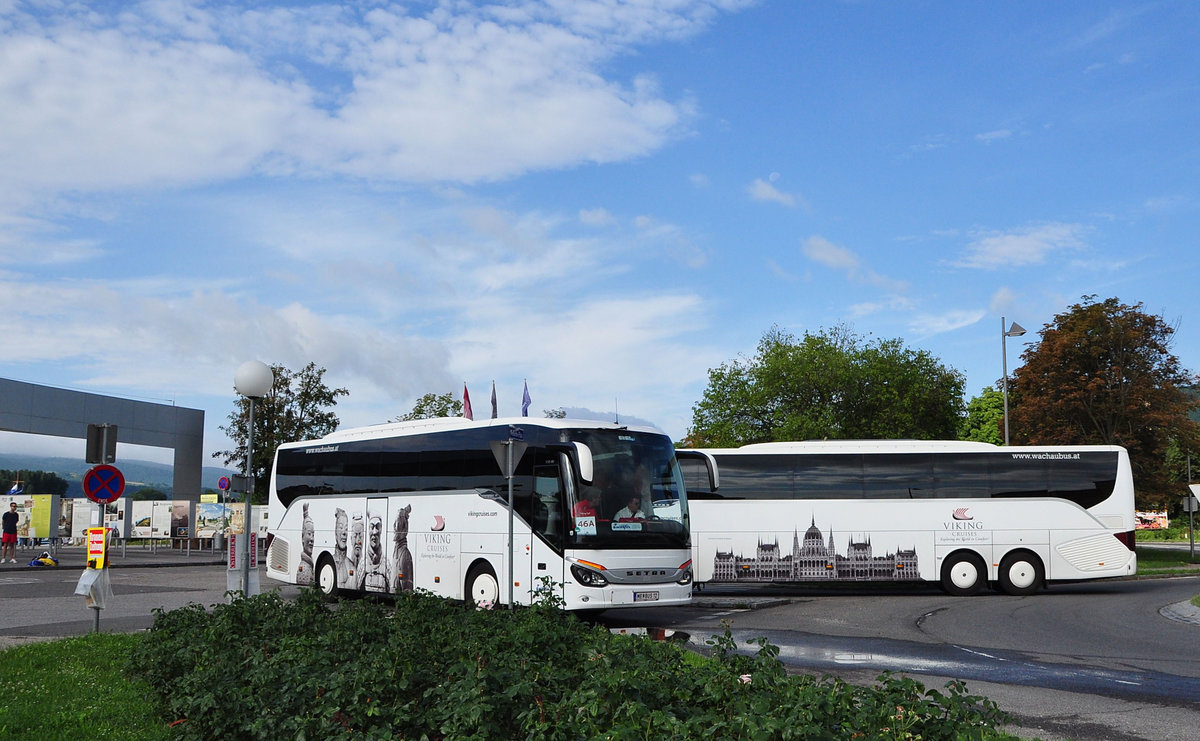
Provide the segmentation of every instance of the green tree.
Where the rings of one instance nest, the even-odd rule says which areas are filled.
[[[132,501],[163,501],[168,499],[167,494],[160,490],[149,487],[142,487],[127,496]]]
[[[339,420],[332,410],[338,398],[350,394],[345,388],[330,389],[322,380],[326,370],[311,362],[297,373],[281,365],[272,365],[273,385],[267,396],[254,401],[254,448],[251,475],[254,480],[254,502],[265,503],[270,470],[276,448],[282,443],[318,438],[336,430]],[[235,444],[235,449],[215,452],[212,457],[222,458],[224,465],[245,471],[248,430],[249,400],[238,394],[234,411],[229,414],[229,424],[220,428]]]
[[[1016,441],[1032,444],[1116,444],[1129,450],[1140,506],[1161,507],[1178,487],[1171,486],[1166,465],[1172,441],[1180,451],[1200,451],[1200,426],[1188,416],[1198,402],[1186,389],[1196,385],[1196,376],[1184,370],[1170,350],[1174,329],[1160,317],[1146,313],[1141,303],[1126,306],[1113,297],[1100,302],[1091,294],[1056,317],[1040,331],[1040,340],[1022,354],[1023,365],[1017,369],[1010,390],[1010,436]]]
[[[462,400],[456,399],[453,391],[442,394],[426,393],[416,401],[411,412],[396,418],[391,421],[408,421],[444,417],[461,417],[463,412]]]
[[[967,403],[966,414],[959,429],[959,440],[984,442],[999,445],[1003,444],[1003,394],[1001,390],[985,387],[978,396],[974,397]]]
[[[753,358],[729,362],[709,371],[709,383],[700,402],[693,407],[693,423],[687,439],[690,445],[729,447],[757,442],[814,439],[881,439],[885,438],[954,439],[963,411],[963,377],[958,371],[948,368],[927,352],[905,348],[899,339],[866,342],[842,326],[798,339],[775,326],[764,335]]]
[[[11,486],[19,481],[25,495],[54,495],[61,496],[65,495],[70,484],[54,472],[23,470],[0,470],[0,482],[4,482],[2,491],[8,491]]]

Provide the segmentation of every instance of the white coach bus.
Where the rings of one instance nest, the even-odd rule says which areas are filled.
[[[718,465],[720,488],[708,486],[709,477],[681,455],[691,505],[693,553],[697,582],[937,581],[952,595],[974,595],[990,583],[1009,594],[1024,595],[1041,588],[1048,580],[1081,580],[1134,575],[1136,571],[1134,491],[1128,453],[1117,446],[1000,447],[984,443],[945,441],[824,441],[751,444],[738,449],[705,449]]]
[[[681,604],[690,601],[692,574],[688,504],[672,442],[661,432],[592,421],[520,418],[475,421],[457,418],[430,419],[343,430],[317,440],[285,444],[278,449],[271,479],[266,574],[285,583],[313,585],[331,596],[341,591],[391,593],[422,589],[451,598],[487,603],[529,604],[549,584],[568,610],[600,610],[619,606]],[[492,450],[492,443],[511,439],[527,446],[513,473],[513,583],[509,589],[508,484]],[[643,498],[629,510],[631,494]]]

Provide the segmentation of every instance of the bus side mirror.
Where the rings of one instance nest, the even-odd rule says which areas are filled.
[[[574,441],[569,444],[547,444],[546,449],[567,454],[577,465],[581,484],[589,485],[593,482],[594,474],[594,465],[592,452],[585,443]]]
[[[594,472],[594,468],[593,457],[590,448],[585,444],[577,441],[573,443],[579,468],[580,477],[583,484],[588,485],[593,482]]]

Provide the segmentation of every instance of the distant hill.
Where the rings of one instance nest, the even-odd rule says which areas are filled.
[[[69,482],[67,497],[83,497],[82,478],[92,466],[78,458],[58,457],[47,457],[20,454],[0,453],[0,469],[11,470],[32,470],[52,472]],[[173,491],[173,466],[149,461],[119,459],[114,464],[125,478],[127,491],[143,488],[157,489],[169,494]],[[235,471],[213,466],[203,466],[201,478],[201,488],[216,491],[219,477],[234,475]],[[12,482],[0,482],[5,492]]]

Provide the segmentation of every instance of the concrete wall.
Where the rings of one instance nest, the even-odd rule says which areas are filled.
[[[86,439],[88,424],[112,424],[117,426],[119,442],[174,449],[173,498],[198,501],[201,487],[204,411],[170,405],[130,400],[9,380],[0,378],[0,430],[72,438]]]

